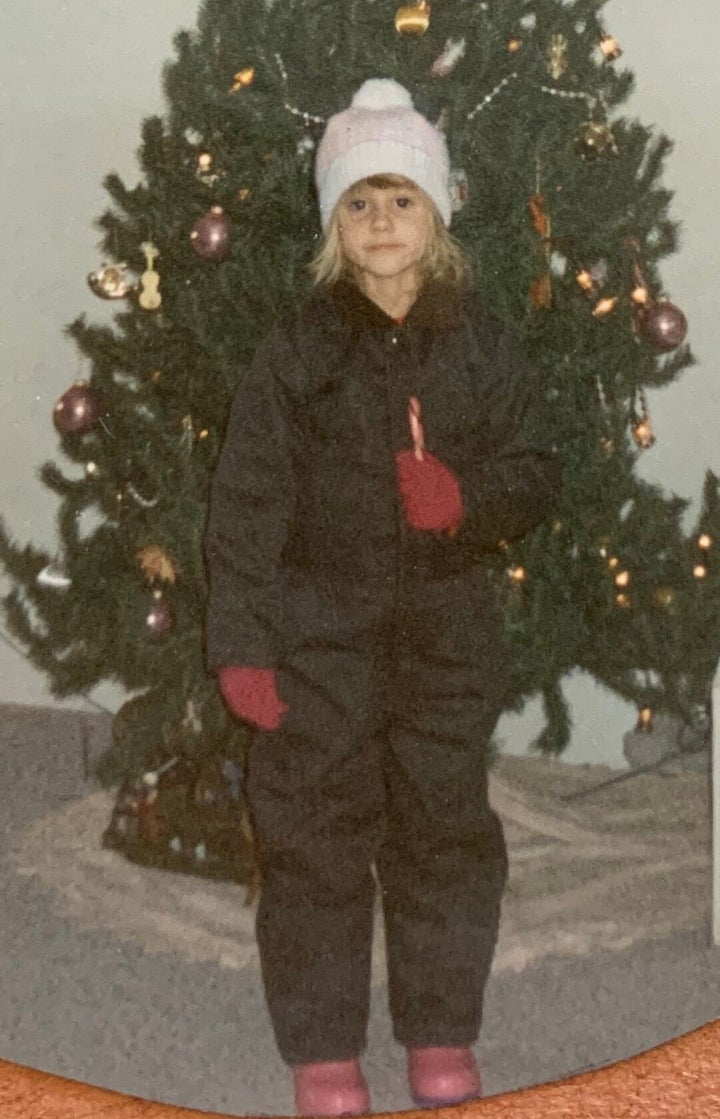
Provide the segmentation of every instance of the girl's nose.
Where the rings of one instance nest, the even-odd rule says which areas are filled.
[[[382,204],[373,207],[371,218],[372,225],[386,226],[390,221],[390,208]]]

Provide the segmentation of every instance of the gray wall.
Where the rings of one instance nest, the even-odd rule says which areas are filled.
[[[54,402],[83,371],[76,351],[62,336],[63,325],[84,310],[96,322],[113,312],[87,289],[85,275],[99,263],[98,234],[91,224],[108,202],[100,184],[105,173],[114,168],[131,183],[136,177],[135,153],[142,118],[162,108],[159,74],[176,28],[194,24],[198,0],[158,0],[130,11],[114,0],[25,0],[5,16],[0,66],[4,78],[0,107],[4,171],[0,200],[6,223],[2,246],[0,317],[0,509],[17,538],[53,545],[55,502],[35,478],[38,465],[57,451],[51,413]],[[715,194],[720,175],[720,142],[716,121],[720,95],[717,43],[720,20],[716,0],[611,0],[605,11],[608,26],[625,48],[624,62],[636,73],[638,87],[629,111],[669,133],[677,143],[665,182],[677,192],[673,213],[685,227],[680,252],[663,270],[667,292],[689,314],[693,344],[701,363],[675,386],[652,395],[650,405],[659,443],[642,458],[643,475],[683,495],[698,495],[706,466],[720,472],[720,383],[716,359],[720,341],[715,284],[720,245]],[[634,722],[634,710],[580,676],[566,685],[576,721],[569,761],[599,760],[621,766],[621,735]],[[42,678],[19,655],[0,643],[0,702],[54,705]],[[507,750],[522,751],[539,724],[537,708],[533,704],[523,716],[504,719],[499,732]],[[94,698],[115,709],[121,695],[107,685]]]

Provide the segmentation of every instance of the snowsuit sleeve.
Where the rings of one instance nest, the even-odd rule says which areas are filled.
[[[293,365],[291,348],[282,330],[277,328],[259,348],[252,363],[243,374],[232,405],[225,439],[211,486],[205,548],[209,588],[206,615],[207,664],[211,670],[226,665],[276,667],[283,614],[283,596],[280,571],[280,561],[295,503],[295,482],[291,452],[293,407],[285,376]]]
[[[545,520],[553,508],[561,487],[561,464],[549,437],[537,372],[516,347],[506,331],[498,327],[492,331],[493,375],[489,394],[484,400],[479,422],[479,436],[473,465],[463,471],[460,479],[466,514],[465,521],[458,535],[474,548],[495,550],[503,541],[509,543],[522,537]]]

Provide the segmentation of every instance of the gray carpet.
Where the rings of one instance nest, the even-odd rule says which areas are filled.
[[[287,1072],[275,1053],[257,972],[192,961],[180,953],[147,953],[139,941],[116,939],[111,929],[79,927],[40,877],[22,874],[10,855],[17,837],[29,823],[88,795],[96,787],[84,777],[77,716],[11,707],[0,709],[0,772],[4,773],[0,861],[3,905],[0,929],[0,953],[4,961],[0,999],[0,1057],[140,1096],[198,1108],[240,1114],[286,1114],[292,1111]],[[720,951],[709,946],[708,929],[703,924],[659,939],[635,943],[628,949],[575,957],[547,956],[518,973],[493,974],[488,989],[485,1025],[478,1050],[489,1094],[538,1083],[634,1054],[720,1016]],[[409,1108],[403,1077],[403,1053],[391,1038],[383,986],[375,986],[366,1067],[377,1111]],[[93,721],[92,751],[100,749],[106,728],[101,719]]]

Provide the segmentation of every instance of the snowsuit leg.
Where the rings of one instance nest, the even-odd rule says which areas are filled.
[[[291,607],[290,628],[297,627],[292,646],[278,672],[278,690],[290,709],[279,731],[255,736],[248,765],[248,798],[254,826],[262,880],[256,928],[266,997],[280,1055],[289,1064],[356,1057],[365,1046],[368,1013],[373,916],[376,890],[371,868],[384,824],[384,790],[376,726],[373,635],[346,621],[354,611],[341,610],[320,590],[304,588]]]
[[[385,916],[390,1008],[396,1039],[404,1045],[470,1045],[476,1040],[481,1026],[483,996],[497,938],[501,899],[507,875],[507,858],[502,826],[488,803],[488,744],[502,709],[508,683],[508,664],[496,609],[476,577],[447,580],[432,587],[419,582],[408,595],[397,619],[391,711],[387,726],[385,838],[376,860]]]
[[[506,862],[501,826],[487,804],[486,747],[504,698],[503,655],[491,646],[483,619],[477,617],[457,579],[427,589],[420,586],[401,608],[363,626],[316,594],[311,611],[301,611],[302,636],[278,672],[279,690],[291,709],[279,731],[256,736],[251,752],[248,788],[263,881],[256,925],[265,989],[279,1051],[287,1063],[353,1057],[364,1049],[368,1014],[374,896],[373,861],[381,878],[387,929],[391,1011],[398,1041],[415,1044],[464,1044],[474,1040],[479,1029],[483,989],[494,947]]]

